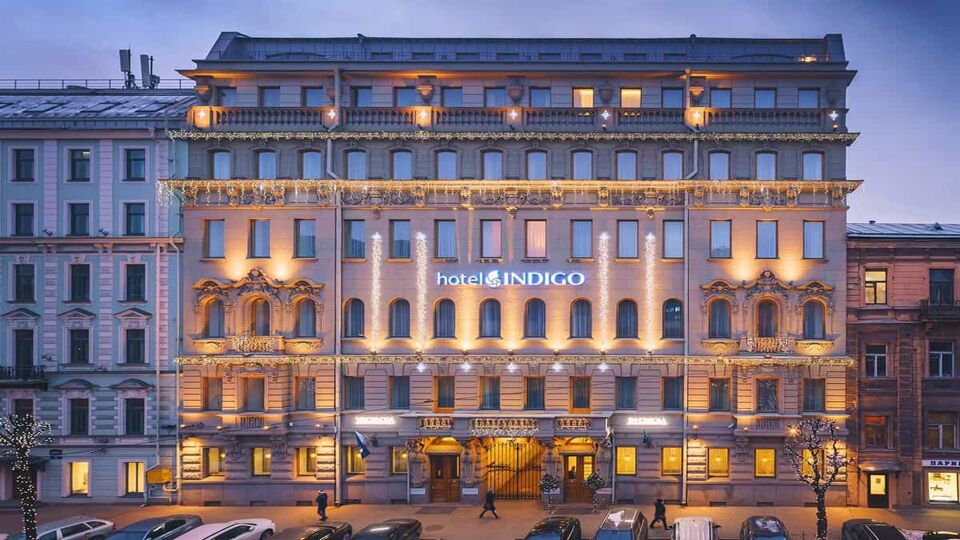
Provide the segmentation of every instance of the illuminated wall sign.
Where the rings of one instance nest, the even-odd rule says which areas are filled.
[[[632,417],[628,417],[626,422],[627,426],[665,426],[669,424],[667,418],[660,416],[634,416]]]
[[[484,285],[493,288],[512,285],[527,286],[578,286],[585,283],[585,275],[580,272],[541,272],[537,271],[523,272],[509,272],[496,270],[485,272],[478,272],[470,274],[449,274],[441,272],[436,273],[436,285],[442,286]]]
[[[922,460],[922,467],[933,467],[956,468],[960,468],[960,460],[954,459],[935,459],[931,460]]]
[[[358,416],[354,418],[354,425],[361,426],[391,426],[396,425],[396,417],[392,416]]]

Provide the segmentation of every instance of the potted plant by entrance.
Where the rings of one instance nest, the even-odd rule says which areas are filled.
[[[542,476],[539,484],[539,488],[542,494],[546,495],[546,509],[548,513],[553,513],[554,510],[552,502],[552,497],[560,488],[560,482],[557,477],[548,473],[544,473]]]
[[[606,486],[606,482],[604,478],[599,475],[595,470],[589,476],[584,482],[585,487],[590,490],[594,513],[598,510],[599,505],[598,503],[597,492]]]

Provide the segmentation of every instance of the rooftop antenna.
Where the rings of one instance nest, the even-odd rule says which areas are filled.
[[[119,49],[120,69],[123,74],[124,72],[124,89],[130,89],[137,88],[136,79],[131,70],[131,49]]]
[[[141,54],[140,56],[142,88],[154,89],[158,87],[160,81],[159,76],[153,74],[153,63],[154,59],[151,55]]]

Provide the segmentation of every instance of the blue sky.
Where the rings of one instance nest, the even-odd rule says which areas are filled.
[[[952,95],[960,89],[960,56],[952,36],[960,25],[960,2],[947,0],[806,0],[663,0],[360,0],[266,1],[140,0],[54,1],[32,2],[11,0],[4,5],[5,30],[0,36],[0,78],[119,78],[117,49],[131,47],[135,54],[153,54],[161,78],[174,77],[174,69],[192,67],[192,59],[204,56],[221,30],[234,30],[255,36],[351,36],[359,32],[369,35],[515,37],[682,37],[690,35],[729,37],[820,37],[826,33],[843,33],[849,66],[859,72],[848,94],[850,128],[863,134],[848,152],[848,177],[866,180],[863,188],[851,198],[850,220],[960,222],[954,156],[959,153],[949,143],[958,123]]]

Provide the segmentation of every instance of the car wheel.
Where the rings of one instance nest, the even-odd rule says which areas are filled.
[[[265,540],[273,535],[273,531],[268,529],[261,534],[260,539],[261,540]]]

